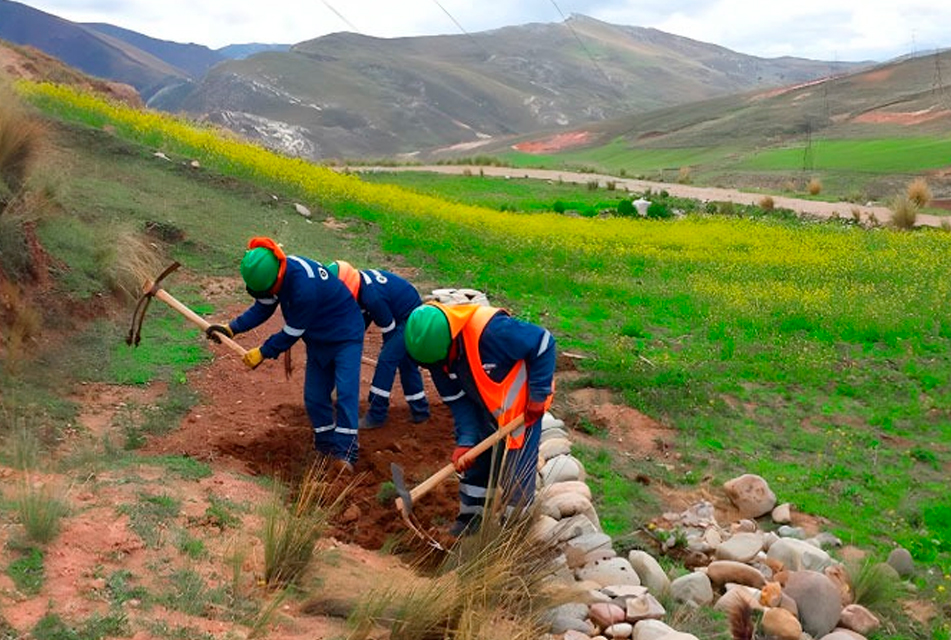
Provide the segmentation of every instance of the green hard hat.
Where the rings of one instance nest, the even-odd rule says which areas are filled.
[[[431,305],[422,305],[414,310],[410,315],[405,326],[404,337],[408,354],[417,362],[421,364],[432,364],[447,358],[451,342],[451,336],[449,323],[444,313],[436,307]]]
[[[275,284],[280,270],[280,261],[271,250],[263,247],[257,247],[246,252],[241,262],[240,269],[241,274],[249,290],[257,292],[266,292]]]
[[[339,267],[338,262],[334,261],[327,265],[326,264],[326,268],[329,273],[335,277],[339,277]]]

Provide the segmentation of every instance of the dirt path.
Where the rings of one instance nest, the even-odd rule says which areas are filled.
[[[744,192],[734,189],[704,187],[621,178],[611,175],[551,170],[486,166],[476,168],[488,176],[515,178],[526,178],[581,183],[597,180],[602,183],[613,181],[619,189],[626,189],[633,192],[656,191],[665,190],[672,195],[704,201],[730,201],[739,204],[757,204],[765,194]],[[862,221],[866,223],[872,216],[882,224],[891,220],[891,212],[887,207],[858,205],[847,202],[828,202],[791,198],[783,196],[773,196],[775,207],[789,209],[801,214],[826,218],[838,216],[851,219],[853,208],[861,211]],[[347,167],[349,171],[364,172],[420,171],[444,174],[462,174],[475,168],[471,166],[434,165],[427,166],[371,167]],[[945,218],[932,215],[918,214],[916,226],[940,227]]]

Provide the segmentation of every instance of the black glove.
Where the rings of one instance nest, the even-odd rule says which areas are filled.
[[[210,340],[220,344],[221,342],[219,333],[230,338],[234,338],[234,333],[228,325],[218,324],[210,324],[205,331],[206,337]]]

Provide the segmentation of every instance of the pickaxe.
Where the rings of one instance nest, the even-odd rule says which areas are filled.
[[[437,548],[442,549],[441,545],[429,535],[423,532],[419,526],[414,522],[413,507],[415,501],[428,493],[456,472],[455,463],[449,463],[411,490],[407,489],[402,468],[394,462],[390,465],[396,491],[398,496],[395,500],[395,505],[401,516],[411,530]],[[474,460],[483,453],[524,425],[524,416],[521,415],[500,428],[488,437],[470,449],[458,462],[467,463]]]
[[[137,302],[130,329],[126,339],[127,344],[137,346],[141,339],[141,328],[148,305],[153,297],[160,299],[204,331],[209,327],[210,323],[175,298],[160,286],[162,280],[178,268],[180,263],[174,262],[165,269],[154,282],[146,283],[143,294]],[[220,333],[215,333],[221,342],[237,354],[243,357],[247,352],[242,346],[227,336]]]

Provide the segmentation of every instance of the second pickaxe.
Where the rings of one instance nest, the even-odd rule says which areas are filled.
[[[154,282],[146,283],[143,294],[137,303],[129,333],[126,339],[127,344],[137,346],[141,339],[141,328],[148,305],[153,297],[160,299],[204,331],[209,327],[210,323],[175,298],[160,286],[162,280],[179,267],[180,263],[174,262],[165,269]],[[242,346],[227,336],[217,332],[215,336],[225,345],[237,354],[243,357],[247,352]]]
[[[439,485],[456,472],[456,467],[455,463],[450,462],[428,478],[411,490],[407,489],[402,469],[395,463],[391,463],[391,470],[396,491],[398,496],[395,500],[395,506],[403,519],[412,530],[423,537],[431,540],[431,536],[423,535],[420,529],[413,521],[413,506],[415,501]],[[524,416],[521,415],[501,427],[488,437],[471,448],[458,462],[464,465],[474,460],[483,453],[524,425]]]

